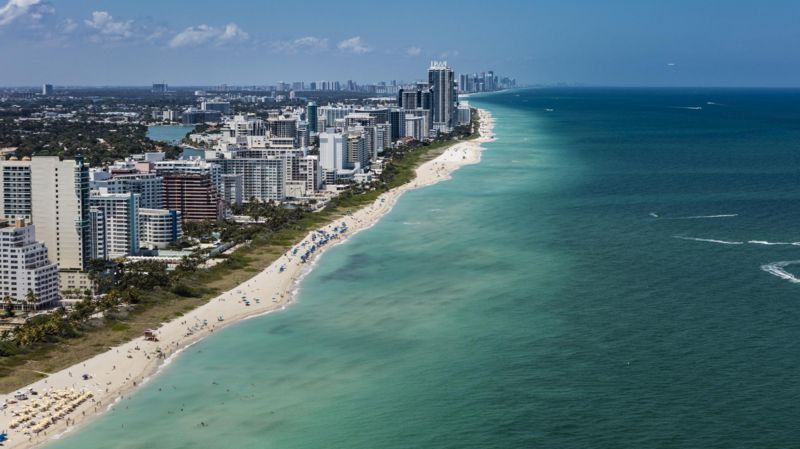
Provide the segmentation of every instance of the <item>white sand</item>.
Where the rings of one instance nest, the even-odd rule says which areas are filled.
[[[391,209],[399,197],[408,190],[433,184],[450,178],[450,173],[462,166],[480,162],[481,143],[494,139],[492,118],[487,111],[480,110],[481,125],[479,138],[454,144],[438,157],[420,166],[415,180],[383,194],[372,204],[320,229],[332,236],[329,243],[316,250],[305,264],[299,257],[320,239],[312,240],[313,232],[306,236],[302,243],[295,246],[298,250],[295,256],[291,250],[260,273],[232,290],[222,294],[181,317],[162,325],[156,332],[159,342],[152,342],[139,338],[109,350],[90,359],[53,374],[26,387],[20,391],[32,388],[40,394],[10,405],[0,413],[0,429],[8,432],[9,441],[4,446],[11,448],[28,448],[40,444],[82,424],[128,394],[155,373],[184,348],[223,327],[238,322],[245,318],[285,308],[292,299],[292,293],[301,276],[308,270],[314,259],[326,249],[356,232],[372,225]],[[34,410],[30,403],[41,398],[44,392],[64,389],[93,393],[92,397],[38,434],[31,434],[29,421],[13,430],[9,425],[23,409]],[[0,403],[13,401],[13,394],[0,395]],[[41,422],[44,416],[54,411],[39,412],[32,421]],[[336,235],[334,229],[346,223],[347,232]],[[84,373],[92,377],[88,381],[81,378]],[[251,304],[246,306],[242,298],[247,298]]]

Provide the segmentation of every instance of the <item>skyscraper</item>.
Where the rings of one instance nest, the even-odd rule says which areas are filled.
[[[43,84],[42,89],[42,95],[47,96],[53,95],[53,91],[54,91],[53,85],[49,84]]]
[[[90,187],[88,166],[84,164],[82,156],[78,156],[73,160],[60,160],[55,156],[32,157],[31,166],[31,193],[32,216],[39,240],[46,244],[49,260],[58,264],[61,278],[61,289],[82,289],[89,285],[84,272],[91,257],[91,227],[89,199]]]
[[[309,102],[307,106],[307,113],[308,129],[310,133],[316,133],[318,130],[317,126],[318,116],[318,105],[314,102]]]
[[[448,66],[446,62],[433,61],[428,71],[428,81],[433,91],[432,100],[432,116],[433,128],[444,132],[448,132],[453,128],[457,97],[454,72]]]

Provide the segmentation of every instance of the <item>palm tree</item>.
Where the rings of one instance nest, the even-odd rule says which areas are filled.
[[[23,310],[25,310],[27,306],[33,304],[34,309],[35,309],[38,302],[37,298],[35,294],[32,289],[28,289],[28,291],[26,294],[25,300],[23,300]]]
[[[6,295],[3,299],[4,306],[5,312],[7,317],[12,317],[14,313],[13,310],[13,298],[10,297],[12,296]]]

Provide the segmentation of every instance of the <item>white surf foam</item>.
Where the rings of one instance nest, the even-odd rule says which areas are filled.
[[[729,245],[741,245],[745,242],[737,241],[730,241],[714,239],[699,238],[682,236],[674,236],[675,238],[685,240],[704,242],[715,243]]]
[[[786,267],[790,265],[796,264],[800,264],[800,260],[796,260],[792,261],[781,261],[769,263],[761,266],[762,270],[775,276],[793,283],[800,283],[800,279],[795,276],[784,269]]]

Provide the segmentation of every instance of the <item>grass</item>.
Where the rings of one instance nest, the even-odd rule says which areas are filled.
[[[82,331],[79,337],[44,343],[15,355],[0,357],[0,392],[7,393],[18,389],[44,377],[44,373],[52,373],[73,365],[142,335],[145,329],[154,328],[175,317],[179,317],[191,310],[206,303],[221,292],[229,290],[246,281],[267,267],[311,231],[340,218],[374,201],[384,191],[372,190],[360,194],[341,197],[334,204],[317,213],[308,214],[305,218],[273,234],[257,237],[248,245],[244,245],[220,263],[207,270],[198,271],[190,279],[168,291],[157,290],[149,293],[143,302],[135,306],[123,316],[94,323]],[[404,158],[390,162],[398,169],[388,188],[397,187],[414,179],[416,167],[440,155],[457,141],[442,141],[423,146],[407,153]]]

